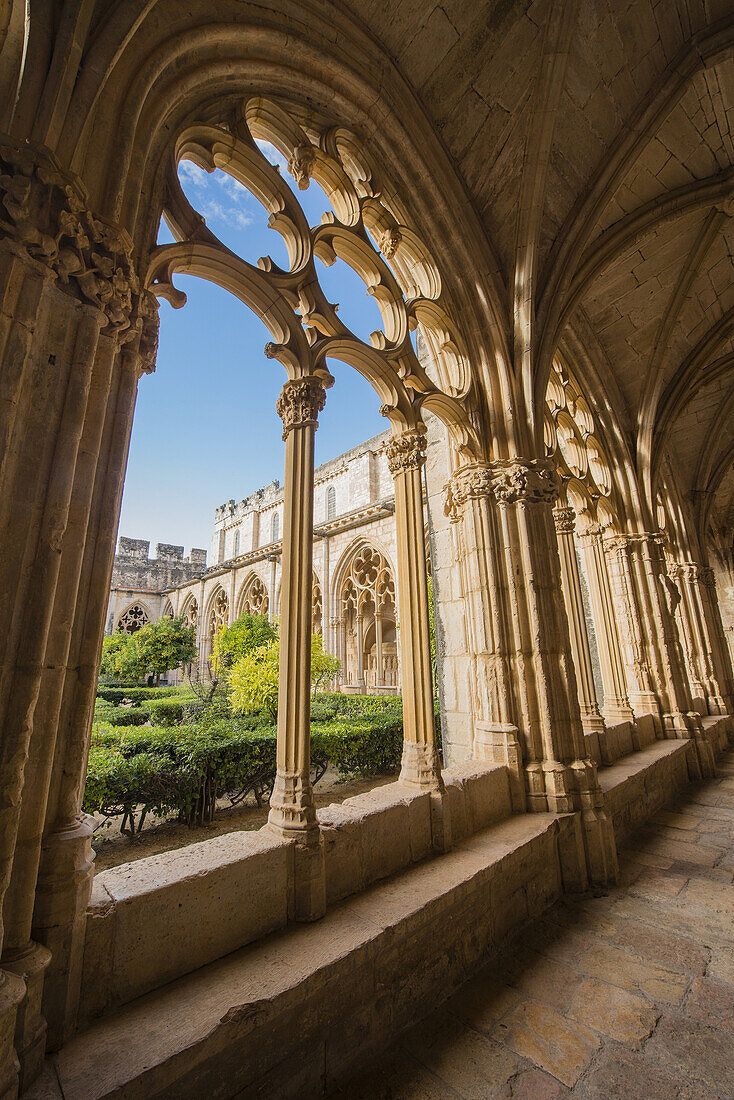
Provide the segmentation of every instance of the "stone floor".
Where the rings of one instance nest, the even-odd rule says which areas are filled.
[[[482,971],[447,1002],[393,1044],[374,1065],[333,1095],[351,1100],[441,1100],[454,1097],[488,1100],[560,1100],[566,1096],[588,1100],[724,1100],[734,1095],[734,749],[721,760],[719,777],[688,789],[675,812],[663,812],[620,855],[620,885],[603,896],[566,899],[525,932],[505,958]]]

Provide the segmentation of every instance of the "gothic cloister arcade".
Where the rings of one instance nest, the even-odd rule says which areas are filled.
[[[734,443],[734,222],[734,18],[729,0],[549,0],[534,4],[357,2],[162,0],[8,0],[0,10],[0,597],[3,601],[0,801],[0,1097],[31,1089],[50,1053],[64,1097],[323,1095],[365,1056],[455,988],[515,929],[565,892],[614,886],[619,845],[691,779],[713,778],[732,726]],[[266,354],[286,377],[276,406],[283,423],[285,485],[279,541],[281,592],[264,572],[192,586],[178,610],[197,628],[204,661],[217,627],[247,607],[279,615],[281,645],[276,777],[267,828],[205,843],[120,885],[94,874],[90,825],[80,809],[135,393],[156,364],[159,298],[183,308],[182,273],[219,283],[258,315],[272,335]],[[366,541],[336,568],[340,613],[313,562],[314,436],[338,359],[358,371],[375,387],[391,434],[385,453],[394,484],[395,561]],[[404,746],[399,780],[343,806],[316,811],[310,779],[310,635],[317,623],[335,640],[348,678],[403,692]],[[217,239],[183,193],[177,170],[183,160],[228,173],[255,196],[287,248],[288,266],[243,260]],[[365,342],[349,330],[319,284],[317,264],[347,263],[379,306],[383,325]],[[442,755],[436,743],[428,613],[426,512],[436,617]],[[297,198],[314,181],[331,207],[310,227]],[[281,174],[261,151],[267,141],[288,162]],[[163,217],[175,243],[156,244]]]

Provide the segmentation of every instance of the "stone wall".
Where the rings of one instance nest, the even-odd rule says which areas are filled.
[[[205,550],[192,548],[188,556],[184,558],[184,547],[173,544],[156,544],[156,557],[149,558],[150,541],[129,538],[120,536],[114,562],[106,622],[106,632],[110,633],[116,629],[121,617],[129,607],[138,603],[151,621],[156,621],[164,612],[167,600],[166,592],[179,585],[187,583],[201,576],[206,569],[207,554]]]

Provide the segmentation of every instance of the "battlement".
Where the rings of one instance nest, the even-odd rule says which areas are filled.
[[[150,559],[150,541],[120,536],[112,574],[112,588],[146,589],[152,591],[163,591],[196,578],[207,569],[207,550],[193,547],[185,558],[183,545],[157,543],[155,548],[156,556]]]

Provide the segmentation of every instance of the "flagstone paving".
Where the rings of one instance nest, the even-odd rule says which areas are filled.
[[[444,1098],[507,1100],[731,1100],[734,1089],[734,749],[721,758],[718,778],[690,787],[674,810],[662,812],[620,854],[620,885],[601,896],[567,897],[527,930],[502,959],[484,969],[438,1009],[399,1038],[377,1063],[334,1094],[354,1100],[438,1100]]]

